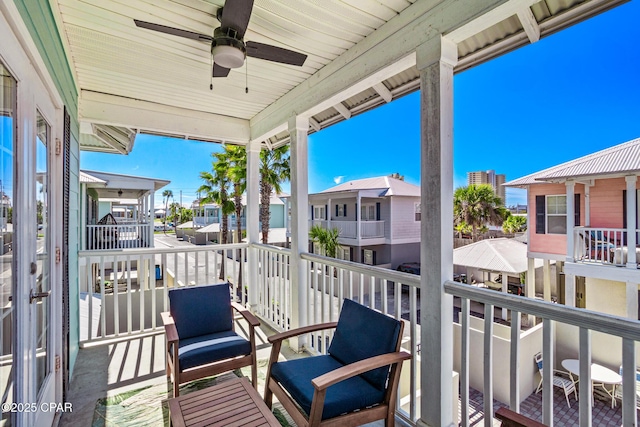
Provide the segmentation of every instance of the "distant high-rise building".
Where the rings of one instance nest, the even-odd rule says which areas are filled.
[[[490,170],[486,171],[482,171],[472,172],[467,173],[468,181],[468,185],[476,184],[490,184],[494,190],[497,196],[501,198],[504,205],[505,201],[505,188],[503,185],[506,180],[506,176],[503,174],[496,174],[494,170]]]

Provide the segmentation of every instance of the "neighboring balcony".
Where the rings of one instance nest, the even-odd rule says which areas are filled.
[[[153,237],[151,225],[147,223],[142,223],[128,222],[130,223],[99,225],[87,225],[86,229],[85,250],[106,250],[119,249],[142,248],[148,248],[153,247]]]
[[[370,239],[385,238],[385,221],[343,221],[331,220],[330,222],[326,220],[312,220],[308,223],[310,228],[315,225],[318,225],[325,229],[329,227],[338,229],[340,232],[339,237],[345,239],[354,239],[358,240],[365,239]]]
[[[629,244],[628,233],[627,229],[615,228],[575,227],[573,237],[574,247],[573,254],[574,262],[578,263],[609,266],[637,268],[638,261],[640,260],[640,248],[636,242],[639,242],[640,230],[636,230],[634,242],[631,248]]]

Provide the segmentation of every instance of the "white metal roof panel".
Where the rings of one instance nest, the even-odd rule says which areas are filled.
[[[453,264],[473,268],[489,271],[517,274],[527,271],[528,266],[527,249],[527,245],[512,239],[502,238],[495,239],[487,239],[454,249]],[[536,267],[542,266],[542,260],[536,259]]]
[[[564,180],[572,178],[613,175],[618,175],[624,173],[640,173],[640,138],[638,138],[579,158],[526,176],[503,184],[509,186],[522,186],[540,183],[546,181],[551,181]]]
[[[325,193],[329,193],[353,191],[379,190],[379,197],[390,196],[411,196],[420,197],[420,187],[395,178],[385,176],[348,181],[320,192],[320,194]]]

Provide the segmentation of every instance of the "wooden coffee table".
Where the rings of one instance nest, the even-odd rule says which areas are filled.
[[[263,401],[261,397],[246,378],[239,378],[168,400],[171,423],[175,427],[198,426],[230,426],[247,427],[268,426],[279,427],[280,423],[278,421]]]

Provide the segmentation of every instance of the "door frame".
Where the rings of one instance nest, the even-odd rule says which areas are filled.
[[[17,81],[17,105],[16,120],[17,126],[14,151],[15,179],[14,210],[25,213],[20,223],[17,214],[14,223],[15,241],[28,242],[15,248],[15,258],[13,303],[14,307],[13,339],[14,369],[14,383],[13,402],[34,405],[36,412],[12,412],[15,426],[51,425],[57,413],[42,407],[42,403],[62,403],[62,369],[56,370],[56,359],[62,352],[62,264],[56,262],[56,248],[62,248],[62,156],[55,154],[57,142],[63,140],[63,102],[22,18],[13,2],[0,2],[0,60]],[[28,201],[35,200],[35,172],[36,124],[37,110],[50,126],[49,157],[49,221],[50,231],[49,253],[51,282],[49,340],[49,370],[51,374],[45,380],[41,396],[37,395],[35,372],[35,304],[30,304],[29,297],[31,289],[35,288],[35,277],[29,274],[30,263],[35,260],[37,227],[35,210]]]

